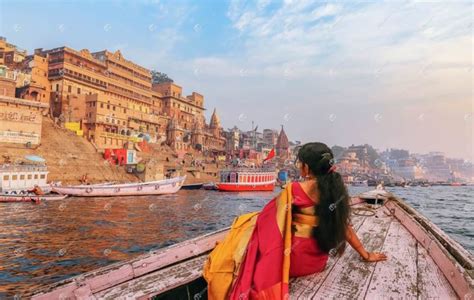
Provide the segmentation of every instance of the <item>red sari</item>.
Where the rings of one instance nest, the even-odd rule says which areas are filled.
[[[311,238],[312,227],[317,226],[318,219],[314,214],[314,203],[303,190],[298,183],[293,183],[278,196],[267,204],[258,216],[254,230],[246,249],[246,254],[239,271],[239,274],[235,281],[230,295],[230,299],[288,299],[289,295],[288,283],[290,276],[303,276],[323,270],[329,256],[320,250],[315,240]]]
[[[290,269],[290,277],[295,277],[304,276],[322,271],[325,267],[328,259],[327,253],[321,251],[315,239],[311,237],[312,226],[303,224],[294,224],[298,229],[292,232],[292,245]],[[293,208],[293,212],[306,215],[314,215],[314,203],[297,182],[292,182]]]

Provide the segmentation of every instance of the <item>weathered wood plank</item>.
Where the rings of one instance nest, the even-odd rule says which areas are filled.
[[[330,257],[328,261],[325,269],[321,272],[306,276],[297,278],[292,278],[290,282],[290,294],[292,299],[308,299],[319,287],[330,272],[339,258],[339,256],[334,257]],[[351,219],[351,222],[353,226],[355,231],[357,232],[367,217],[354,215]]]
[[[426,230],[431,230],[431,226],[435,226],[429,220],[422,218],[418,212],[412,209],[399,206],[397,201],[388,202],[386,205],[393,213],[393,214],[400,222],[415,238],[419,243],[425,247],[433,260],[445,276],[453,288],[459,298],[473,297],[474,284],[474,280],[468,273],[467,267],[471,265],[469,256],[465,256],[461,253],[455,251],[456,258],[447,250],[456,250],[451,245],[452,242],[449,237],[443,238],[433,235],[433,233]],[[467,264],[463,267],[458,261],[456,257],[460,257]],[[442,245],[438,237],[443,241]]]
[[[78,276],[42,288],[34,292],[32,299],[50,299],[55,295],[60,295],[64,298],[70,297],[74,299],[75,290],[80,289],[79,292],[90,291],[94,293],[107,289],[124,282],[129,282],[131,279],[139,277],[147,273],[153,272],[176,262],[192,257],[197,256],[214,248],[217,241],[223,239],[228,229],[224,229],[217,232],[205,235],[177,244],[145,254],[128,261],[116,263]]]
[[[141,277],[118,285],[106,290],[93,294],[98,299],[110,300],[121,299],[136,299],[150,297],[159,294],[190,282],[200,277],[201,275],[202,267],[207,257],[206,255],[200,256],[182,263],[168,267]]]
[[[418,285],[419,299],[457,299],[456,293],[448,281],[427,251],[421,244],[417,243],[418,263],[417,262],[418,276]]]
[[[416,299],[418,294],[417,291],[417,251],[416,247],[417,243],[413,236],[395,219],[391,224],[389,229],[382,249],[389,257],[386,262],[377,262],[365,296],[366,299],[380,299],[384,298],[391,299]]]
[[[419,212],[402,200],[396,197],[396,202],[397,206],[404,210],[405,212],[416,220],[420,227],[427,231],[437,238],[438,241],[447,249],[450,254],[454,256],[459,263],[465,267],[470,270],[474,269],[474,255],[464,248],[456,241],[452,239],[449,235],[444,232],[435,224]],[[395,203],[391,203],[387,205],[390,207]]]
[[[370,281],[370,278],[375,268],[375,264],[361,261],[359,254],[349,247],[336,263],[328,275],[319,287],[310,298],[323,299],[363,299]],[[367,251],[380,251],[384,243],[387,232],[393,219],[392,217],[378,213],[376,217],[367,217],[359,230],[358,235]]]

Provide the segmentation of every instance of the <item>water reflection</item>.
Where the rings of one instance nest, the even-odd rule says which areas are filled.
[[[280,189],[276,189],[274,193],[227,193],[199,190],[181,191],[175,195],[110,198],[72,198],[56,202],[44,202],[39,205],[24,203],[0,203],[0,299],[6,296],[21,295],[33,288],[60,280],[110,264],[117,261],[126,260],[151,250],[160,248],[225,227],[230,225],[234,217],[243,213],[261,209]],[[394,188],[394,192],[405,199],[462,244],[472,251],[474,247],[472,224],[474,217],[473,187],[440,187],[420,188]],[[351,188],[351,194],[356,194],[369,188]]]

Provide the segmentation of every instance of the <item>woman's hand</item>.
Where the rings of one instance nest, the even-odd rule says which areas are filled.
[[[374,262],[383,261],[387,260],[387,256],[383,253],[377,252],[366,252],[367,254],[363,256],[362,257],[363,260],[367,262]]]

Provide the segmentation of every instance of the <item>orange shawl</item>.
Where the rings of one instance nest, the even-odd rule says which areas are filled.
[[[279,196],[270,201],[259,214],[251,237],[246,247],[246,253],[240,268],[238,277],[234,281],[229,299],[289,299],[289,282],[290,256],[292,248],[291,242],[292,238],[291,230],[292,218],[292,199],[291,184],[288,184],[286,188],[281,192]]]

